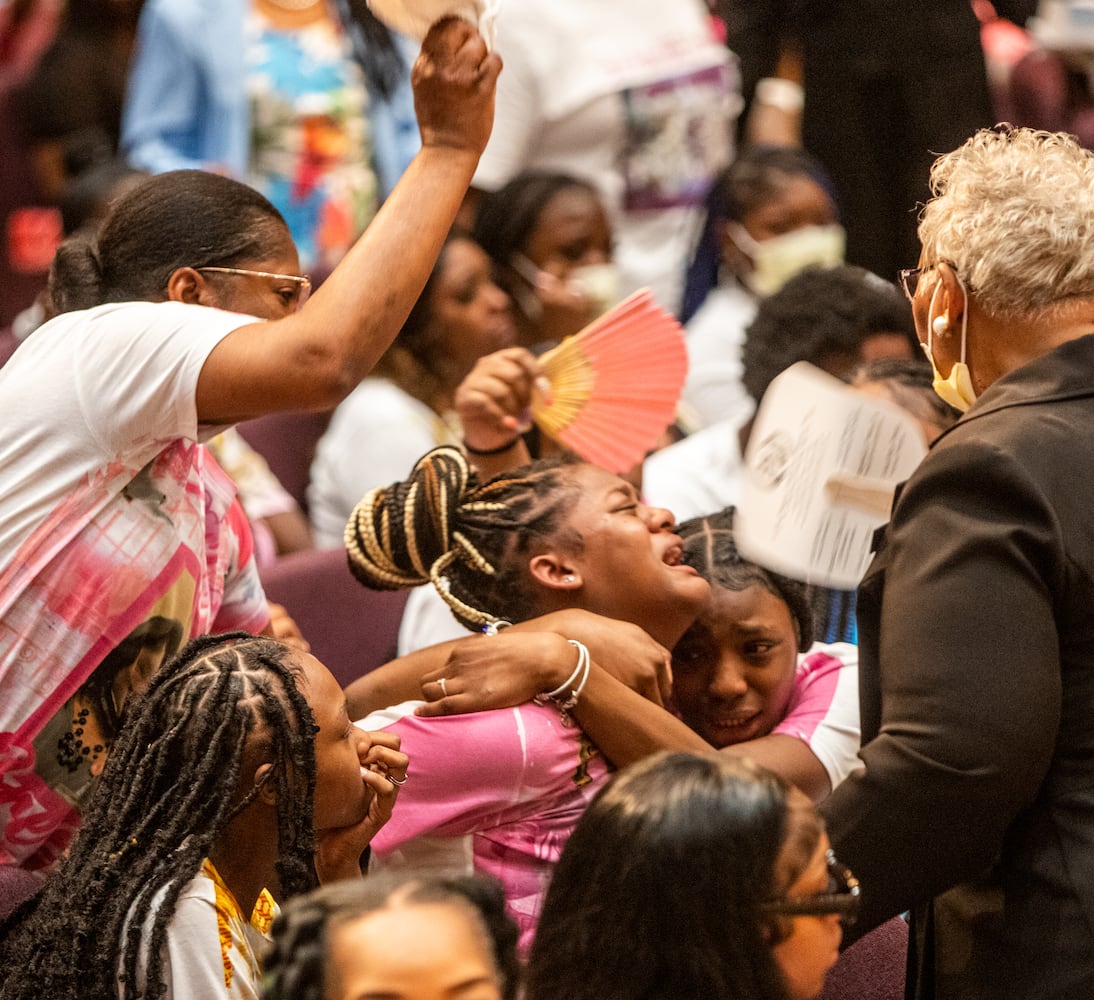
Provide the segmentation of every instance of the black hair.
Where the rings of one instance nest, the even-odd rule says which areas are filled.
[[[716,513],[687,520],[676,527],[676,532],[684,541],[683,560],[712,585],[737,592],[759,585],[785,603],[796,626],[799,651],[805,652],[814,642],[814,617],[805,584],[784,576],[743,558],[736,547],[733,523],[735,508],[729,507]],[[689,637],[694,637],[701,624],[695,623],[674,647],[674,654],[686,651]]]
[[[231,820],[254,799],[261,787],[245,789],[244,756],[258,748],[272,765],[269,773],[276,795],[279,887],[287,897],[313,886],[313,801],[315,781],[315,719],[297,684],[299,671],[290,648],[275,640],[239,633],[195,638],[155,674],[147,692],[127,706],[125,720],[83,816],[83,825],[67,858],[39,896],[17,917],[0,956],[7,971],[0,987],[1,1000],[116,1000],[158,995],[163,988],[163,951],[167,929],[181,894]]]
[[[349,37],[355,57],[364,72],[369,93],[374,98],[391,99],[400,81],[410,71],[390,29],[375,16],[366,0],[334,0],[341,22]]]
[[[400,870],[376,873],[362,880],[349,880],[325,886],[289,901],[272,927],[273,944],[266,956],[263,990],[264,1000],[322,1000],[331,995],[328,985],[330,947],[334,932],[350,921],[394,904],[444,903],[462,907],[477,924],[498,975],[500,992],[504,1000],[515,1000],[520,978],[517,951],[518,929],[506,911],[503,888],[493,877],[479,875],[469,876],[418,874]],[[392,948],[414,947],[412,942],[392,942]]]
[[[485,251],[499,271],[510,266],[513,255],[524,250],[546,206],[561,191],[577,188],[591,193],[599,199],[596,188],[588,182],[570,174],[549,172],[527,171],[519,174],[498,190],[483,195],[477,210],[472,232],[473,237]]]
[[[912,351],[918,348],[911,306],[896,286],[861,268],[844,265],[829,268],[810,267],[793,277],[777,292],[761,301],[755,318],[746,331],[742,352],[743,384],[754,401],[759,402],[775,377],[796,362],[806,361],[823,368],[844,357],[851,368],[866,341],[880,333],[904,334]]]
[[[534,462],[481,483],[462,451],[450,445],[432,450],[418,460],[408,480],[369,491],[355,508],[346,527],[345,541],[350,569],[359,581],[374,589],[404,589],[432,582],[457,619],[472,631],[494,620],[522,621],[543,613],[530,584],[522,556],[551,541],[565,545],[571,551],[581,551],[581,536],[562,527],[564,515],[572,504],[577,488],[565,479],[565,469],[578,461],[569,455]]]
[[[598,793],[577,824],[554,870],[527,968],[526,1000],[678,1000],[683,997],[702,997],[706,1000],[785,1000],[786,992],[770,946],[777,937],[759,907],[778,893],[777,863],[785,841],[792,839],[795,852],[817,846],[821,823],[811,809],[808,831],[792,830],[786,781],[747,760],[723,755],[700,756],[659,753],[621,772]]]
[[[95,717],[104,738],[111,742],[117,734],[121,720],[121,711],[113,696],[113,685],[118,674],[124,669],[131,667],[145,649],[163,648],[162,660],[166,662],[178,651],[183,635],[183,627],[177,620],[155,614],[142,622],[120,642],[110,650],[81,688],[79,693]]]
[[[142,300],[159,302],[165,298],[168,279],[178,267],[230,266],[264,258],[274,238],[289,239],[286,224],[277,209],[261,194],[242,183],[207,171],[183,170],[154,175],[135,186],[112,204],[93,239],[79,233],[65,240],[58,249],[49,274],[48,287],[55,315],[105,303]]]
[[[768,202],[790,178],[803,177],[813,180],[836,202],[833,184],[820,163],[804,150],[798,148],[756,145],[743,148],[735,160],[719,174],[707,194],[704,206],[704,222],[686,271],[680,321],[686,323],[698,310],[711,290],[718,284],[722,260],[720,229],[727,220],[742,223],[747,216]]]
[[[439,413],[439,401],[456,388],[451,383],[452,376],[445,372],[446,351],[436,335],[436,328],[430,326],[434,315],[433,293],[447,265],[448,250],[454,242],[463,241],[474,242],[473,236],[456,226],[447,235],[436,261],[424,286],[395,339],[374,367],[374,374],[389,378],[405,391]]]

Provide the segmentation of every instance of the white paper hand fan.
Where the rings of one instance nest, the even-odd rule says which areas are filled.
[[[494,42],[494,22],[500,0],[368,0],[369,6],[378,19],[392,29],[420,41],[424,38],[431,25],[445,16],[458,16],[477,26],[488,47],[492,50]]]
[[[540,358],[540,368],[551,386],[549,395],[536,393],[531,415],[540,428],[585,459],[619,474],[641,461],[674,417],[687,371],[687,355],[681,326],[675,318],[658,306],[649,290],[640,290]]]

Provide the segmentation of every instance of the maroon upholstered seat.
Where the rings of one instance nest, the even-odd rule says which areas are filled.
[[[29,871],[9,865],[0,865],[0,920],[4,919],[19,906],[42,888],[46,878],[39,872]]]
[[[407,597],[407,591],[382,592],[370,590],[358,583],[349,570],[344,552],[340,549],[317,549],[285,555],[260,572],[268,599],[284,606],[311,645],[312,653],[328,667],[343,686],[394,657],[399,626]]]
[[[846,949],[828,975],[825,987],[819,1000],[903,1000],[905,987],[908,937],[908,924],[897,916],[871,931]]]
[[[285,489],[297,502],[303,511],[307,511],[306,492],[316,445],[328,425],[331,414],[299,411],[270,414],[238,425],[238,430],[246,440],[267,462],[271,470]]]

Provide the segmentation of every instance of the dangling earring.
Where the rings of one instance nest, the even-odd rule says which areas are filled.
[[[932,325],[932,330],[935,336],[943,336],[948,332],[949,322],[946,316],[940,315],[933,320]]]

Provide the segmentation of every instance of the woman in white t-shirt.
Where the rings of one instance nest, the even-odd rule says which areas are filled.
[[[490,127],[493,84],[500,65],[469,24],[446,20],[427,35],[415,75],[423,147],[370,228],[311,300],[286,223],[266,198],[235,180],[196,170],[152,176],[116,202],[93,239],[75,238],[59,250],[49,281],[56,316],[25,341],[0,372],[0,479],[6,484],[0,503],[0,748],[0,863],[43,869],[61,855],[76,826],[92,777],[102,768],[116,717],[131,690],[142,688],[168,651],[161,642],[140,643],[133,659],[114,662],[92,696],[82,688],[111,653],[153,619],[179,641],[209,631],[266,629],[269,614],[254,567],[251,536],[231,483],[201,443],[222,427],[272,411],[332,407],[364,376],[389,344],[422,288],[466,190]]]

